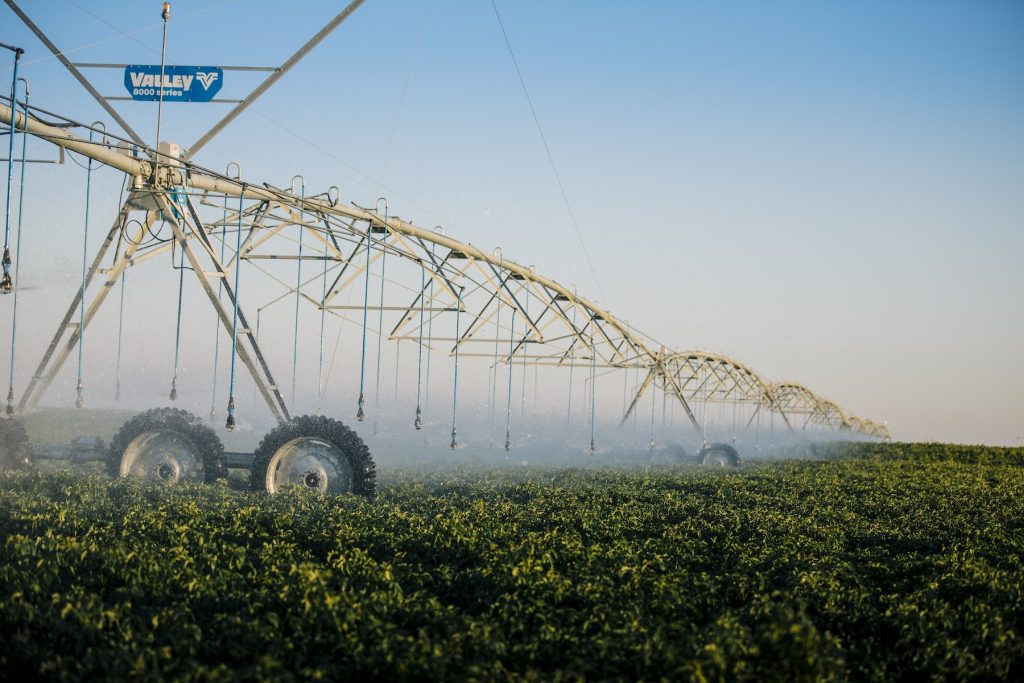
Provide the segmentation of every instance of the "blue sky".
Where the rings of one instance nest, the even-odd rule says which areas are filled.
[[[284,186],[299,172],[315,190],[338,184],[345,198],[367,205],[384,193],[394,213],[424,225],[444,224],[451,234],[505,254],[578,288],[638,328],[677,348],[705,348],[741,359],[771,380],[799,380],[858,415],[888,422],[898,438],[1016,444],[1024,434],[1024,82],[1024,4],[1017,2],[640,2],[497,2],[595,272],[590,269],[554,178],[490,2],[368,2],[196,159],[215,169],[237,160],[246,176]],[[169,60],[175,63],[277,65],[340,9],[340,2],[222,2],[174,1],[168,40]],[[158,63],[161,3],[36,0],[24,8],[76,61]],[[5,7],[0,8],[0,41],[25,46],[23,73],[32,80],[33,103],[84,121],[107,118]],[[50,182],[25,189],[34,198],[55,192],[64,202],[37,217],[60,230],[62,211],[81,212],[82,175],[32,169]],[[165,109],[164,134],[188,147],[224,111],[216,105],[173,105]],[[80,254],[48,245],[35,253],[54,273],[74,272]],[[148,139],[156,127],[151,106],[124,103],[118,107]],[[111,175],[96,220],[105,224],[114,211],[120,180]],[[221,96],[243,96],[258,80],[230,74]],[[120,74],[92,72],[106,94],[119,94]]]

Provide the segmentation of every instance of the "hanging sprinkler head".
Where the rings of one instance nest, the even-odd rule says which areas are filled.
[[[229,431],[233,431],[235,428],[235,420],[234,416],[235,404],[233,394],[230,395],[227,410],[227,416],[225,424],[225,428]]]
[[[356,416],[357,421],[364,421],[365,417],[364,407],[365,399],[364,394],[361,392],[358,399],[358,407],[357,411]]]
[[[593,437],[590,442],[589,451],[592,454],[594,454],[596,449],[595,448],[595,443]]]
[[[510,432],[508,431],[507,430],[506,434],[504,446],[504,450],[506,451],[510,451],[511,446],[510,437]]]
[[[75,407],[80,409],[84,407],[83,386],[81,379],[78,379],[76,387],[76,394]]]
[[[13,289],[13,282],[10,273],[10,268],[12,264],[12,261],[9,248],[5,246],[2,259],[3,275],[1,280],[0,278],[0,290],[3,293],[10,293]]]
[[[169,398],[171,401],[175,401],[177,398],[176,379],[176,375],[172,380],[172,386],[170,391]]]
[[[453,427],[451,435],[451,440],[450,447],[453,451],[458,447],[457,440],[457,433],[455,427]]]
[[[14,414],[14,406],[13,408],[14,394],[13,386],[14,385],[10,386],[7,398],[6,415],[11,418]]]
[[[414,422],[414,426],[416,430],[422,430],[422,422],[421,417],[422,413],[420,405],[418,403],[416,410],[415,418]]]

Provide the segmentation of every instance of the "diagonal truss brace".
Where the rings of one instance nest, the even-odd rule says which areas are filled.
[[[87,271],[84,283],[78,290],[36,370],[18,406],[19,412],[37,406],[44,393],[68,358],[125,269],[140,262],[133,257],[151,225],[162,216],[171,227],[175,240],[182,250],[222,324],[230,335],[232,326],[232,311],[236,294],[229,283],[228,270],[221,262],[190,198],[186,196],[184,205],[174,202],[166,191],[148,190],[147,201],[155,201],[157,208],[148,211],[145,221],[141,222],[133,238],[123,239],[122,232],[133,207],[139,201],[133,194],[128,197]],[[276,419],[283,422],[290,419],[290,413],[240,305],[237,355],[248,370],[261,395]],[[99,289],[88,302],[84,318],[75,323],[71,322],[97,275],[101,273],[107,275]],[[107,270],[99,268],[113,243],[125,242],[124,251],[116,250],[113,262]],[[197,241],[208,260],[213,263],[213,272],[206,270],[194,246]],[[220,279],[226,297],[221,300],[210,277]],[[188,212],[188,218],[178,218],[176,212]],[[253,228],[258,228],[258,217]]]
[[[236,293],[230,285],[227,270],[221,262],[190,198],[185,194],[185,203],[192,222],[176,219],[167,193],[161,192],[156,197],[178,242],[228,334],[232,332],[232,310],[235,304]],[[237,344],[237,352],[250,374],[264,400],[277,420],[282,422],[290,419],[289,411],[240,304],[238,310],[239,338],[248,342],[249,348],[244,344]],[[221,280],[229,309],[221,299],[188,240],[184,227],[188,228],[202,246],[208,258],[213,262],[216,276]],[[234,268],[240,267],[241,261],[236,255]]]
[[[624,425],[632,414],[646,390],[654,384],[655,379],[659,374],[663,379],[666,392],[671,394],[679,401],[692,425],[701,437],[702,441],[706,443],[706,433],[696,418],[680,387],[673,376],[665,369],[662,359],[663,354],[659,353],[656,362],[648,369],[648,373],[629,406],[621,421],[620,426]]]
[[[13,0],[5,0],[7,5],[52,53],[74,77],[118,124],[139,147],[146,147],[145,143],[139,134],[130,126],[92,85],[86,78],[67,58],[48,37],[27,15]]]
[[[107,271],[107,278],[88,306],[84,318],[77,323],[70,322],[80,308],[83,298],[99,269],[101,262],[115,239],[119,240],[130,210],[127,201],[122,207],[108,234],[87,271],[83,284],[78,290],[19,402],[18,412],[35,407],[78,342],[83,332],[133,256],[145,233],[156,219],[159,213],[151,210],[136,232],[135,239],[129,240],[124,252],[118,256],[113,267]],[[57,353],[58,346],[67,338],[63,348]]]

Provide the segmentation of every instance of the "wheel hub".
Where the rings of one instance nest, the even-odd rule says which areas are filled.
[[[122,456],[120,471],[120,476],[132,476],[162,484],[168,484],[183,480],[201,480],[203,476],[203,463],[201,453],[191,441],[179,433],[172,430],[157,430],[143,433],[131,441]]]
[[[279,448],[269,463],[266,476],[266,490],[272,493],[288,487],[294,487],[334,494],[345,493],[351,491],[353,476],[348,459],[338,447],[329,441],[320,438],[303,436],[291,440]]]
[[[157,476],[161,479],[166,481],[173,478],[176,473],[176,468],[170,462],[159,463],[157,470]]]

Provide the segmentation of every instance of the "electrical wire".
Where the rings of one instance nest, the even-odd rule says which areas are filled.
[[[378,180],[378,196],[381,192],[383,181],[390,157],[398,125],[404,105],[408,88],[414,69],[426,21],[432,4],[432,0],[427,0],[415,41],[409,67],[402,88],[397,109],[389,136],[381,171]]]
[[[607,300],[600,285],[600,281],[587,248],[566,191],[531,97],[497,7],[495,0],[491,0],[492,6],[523,91],[558,187],[589,269],[602,300]]]
[[[131,39],[150,50],[155,51],[147,45],[133,38],[136,35],[160,28],[163,24],[154,24],[128,32],[124,32],[71,0],[66,1],[117,31],[120,35],[98,41],[60,52],[60,55],[66,56],[116,41],[126,37]],[[176,18],[176,22],[187,20],[234,3],[239,0],[227,0],[217,4]],[[57,55],[52,54],[28,61],[24,64],[29,65],[48,61],[52,59],[57,59]]]

